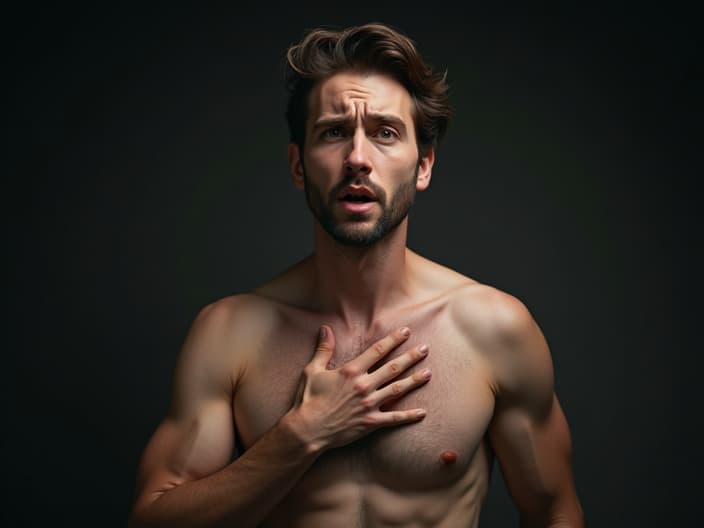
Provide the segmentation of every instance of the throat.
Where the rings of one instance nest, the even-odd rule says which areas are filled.
[[[313,257],[314,297],[320,303],[318,309],[325,312],[334,313],[346,321],[361,319],[368,324],[377,317],[388,307],[410,296],[412,287],[411,280],[413,276],[406,258],[405,237],[398,238],[396,231],[370,246],[362,247],[344,246],[333,241],[329,235],[320,232],[321,228],[316,223],[316,249]]]
[[[386,318],[389,313],[408,303],[409,298],[413,298],[402,269],[382,269],[353,272],[347,275],[343,274],[333,278],[326,287],[326,291],[320,293],[324,303],[323,311],[331,312],[339,318],[350,334],[366,336],[374,332],[375,323]]]

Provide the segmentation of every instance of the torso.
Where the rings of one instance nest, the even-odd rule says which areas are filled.
[[[332,325],[337,343],[331,366],[340,366],[395,328],[406,325],[413,330],[408,342],[390,354],[389,359],[417,344],[428,343],[431,353],[404,375],[428,367],[434,372],[430,382],[394,403],[389,407],[427,409],[427,415],[421,422],[377,430],[361,440],[323,454],[271,514],[266,526],[277,527],[383,527],[388,526],[431,527],[477,526],[482,501],[486,495],[492,462],[491,450],[485,435],[494,410],[494,398],[486,359],[458,325],[456,316],[458,292],[475,286],[468,280],[392,311],[373,323],[372,328],[347,327],[323,314],[259,296],[252,297],[273,314],[255,349],[247,351],[244,363],[236,374],[238,381],[233,400],[234,418],[239,442],[243,449],[250,447],[291,408],[303,369],[312,356],[317,331],[322,322]],[[456,460],[442,460],[445,451],[456,452]]]

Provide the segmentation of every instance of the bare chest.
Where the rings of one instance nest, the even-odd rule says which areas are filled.
[[[361,440],[323,455],[307,477],[312,482],[334,471],[358,482],[374,482],[396,488],[403,485],[412,490],[414,481],[425,488],[434,485],[441,488],[460,480],[470,472],[478,452],[485,459],[484,435],[493,412],[493,396],[489,387],[486,371],[478,355],[453,327],[451,322],[441,317],[427,319],[418,314],[418,320],[402,321],[414,331],[408,342],[391,353],[385,361],[399,355],[410,347],[423,343],[429,344],[430,354],[400,377],[425,368],[431,368],[432,378],[427,384],[404,396],[387,407],[400,409],[421,407],[428,410],[423,422],[380,429]],[[312,356],[318,322],[302,324],[293,321],[260,349],[251,354],[246,373],[240,381],[234,401],[234,416],[240,441],[245,450],[278,421],[292,406],[303,369]],[[330,367],[337,368],[356,356],[399,324],[397,320],[379,326],[376,332],[350,332],[334,328],[337,344]],[[454,460],[448,460],[447,451],[456,454]]]

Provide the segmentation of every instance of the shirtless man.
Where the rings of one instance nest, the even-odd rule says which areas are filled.
[[[572,477],[570,432],[554,392],[551,358],[545,339],[526,307],[515,297],[475,281],[417,255],[406,247],[408,215],[416,191],[424,191],[430,182],[436,144],[446,128],[449,115],[445,78],[429,70],[407,38],[384,25],[366,25],[339,32],[314,30],[288,52],[291,97],[287,114],[290,128],[289,165],[294,184],[304,191],[315,220],[315,253],[252,293],[225,298],[204,308],[194,322],[178,359],[171,409],[147,445],[140,464],[130,526],[337,527],[477,527],[495,454],[525,526],[582,527],[582,513]]]

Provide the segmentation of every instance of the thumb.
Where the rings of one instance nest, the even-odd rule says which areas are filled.
[[[334,351],[335,347],[335,339],[331,328],[327,325],[322,325],[319,330],[316,349],[311,361],[317,368],[326,369]]]

